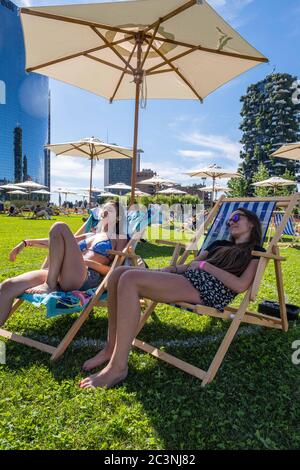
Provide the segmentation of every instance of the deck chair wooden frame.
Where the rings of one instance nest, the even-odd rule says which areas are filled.
[[[299,200],[300,194],[295,194],[289,197],[273,198],[229,198],[221,197],[212,210],[192,241],[180,257],[180,251],[182,247],[176,246],[172,261],[173,265],[185,263],[187,259],[195,249],[194,243],[215,218],[221,206],[224,202],[271,201],[276,202],[276,207],[285,208],[285,214],[280,225],[269,244],[266,253],[260,252],[253,252],[254,255],[260,257],[255,277],[252,284],[245,293],[239,308],[228,307],[222,312],[210,307],[185,303],[176,304],[181,308],[195,313],[199,315],[206,315],[231,321],[230,325],[220,346],[207,371],[201,369],[177,358],[142,341],[136,337],[133,342],[134,346],[167,363],[172,365],[201,380],[201,386],[203,387],[212,382],[241,324],[244,323],[272,328],[288,332],[288,324],[284,292],[281,262],[286,260],[279,255],[278,241],[293,210]],[[280,318],[276,318],[256,312],[247,311],[250,303],[255,300],[266,268],[270,261],[274,262],[277,289],[280,308]],[[157,302],[151,301],[142,315],[136,336],[138,335],[156,307]]]
[[[37,341],[28,337],[17,334],[4,329],[0,328],[0,337],[34,348],[51,355],[51,361],[56,361],[62,356],[84,323],[88,318],[94,307],[103,307],[107,306],[107,300],[101,301],[101,297],[107,289],[107,284],[110,277],[116,268],[121,265],[127,260],[129,260],[133,266],[140,266],[143,262],[139,256],[135,254],[134,249],[141,238],[145,229],[144,229],[139,232],[135,232],[122,251],[109,250],[108,253],[115,256],[109,271],[97,289],[93,297],[75,321],[58,346],[55,347],[51,345]],[[17,299],[14,304],[8,318],[15,313],[24,302],[22,299]],[[74,236],[84,234],[87,221],[75,234]],[[47,260],[45,260],[42,266],[43,268]]]

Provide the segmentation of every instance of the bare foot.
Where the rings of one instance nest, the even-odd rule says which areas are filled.
[[[119,371],[115,372],[111,367],[108,366],[100,372],[84,379],[80,383],[80,388],[85,389],[89,388],[93,388],[93,389],[98,387],[103,388],[110,388],[117,384],[125,379],[128,373],[127,367],[124,371]]]
[[[47,294],[55,291],[56,289],[57,288],[52,288],[46,283],[44,283],[40,285],[26,290],[26,293],[33,294]]]
[[[84,371],[89,371],[95,368],[99,367],[110,360],[112,355],[113,350],[109,349],[107,346],[102,350],[97,354],[97,355],[90,359],[85,362],[82,367]]]

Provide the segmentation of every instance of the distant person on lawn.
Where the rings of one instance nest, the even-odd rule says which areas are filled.
[[[91,233],[78,236],[74,236],[67,224],[60,222],[55,223],[50,230],[49,239],[22,240],[12,251],[9,256],[10,261],[14,262],[17,256],[24,248],[31,247],[46,248],[50,250],[45,268],[39,270],[28,272],[7,280],[0,284],[0,325],[4,324],[11,310],[14,299],[18,297],[25,292],[35,294],[46,294],[56,290],[67,291],[79,290],[84,291],[97,287],[108,272],[113,258],[107,251],[112,250],[123,250],[128,240],[120,237],[119,225],[120,209],[119,204],[115,201],[106,203],[102,208],[100,221],[96,233]]]

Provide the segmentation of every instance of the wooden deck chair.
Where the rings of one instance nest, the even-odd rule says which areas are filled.
[[[58,360],[66,350],[81,327],[88,318],[94,307],[103,307],[107,306],[106,293],[108,279],[116,268],[127,262],[131,265],[136,266],[142,265],[143,262],[140,257],[135,254],[135,248],[147,227],[151,222],[155,222],[155,214],[150,208],[147,213],[136,210],[129,211],[127,217],[127,227],[128,241],[126,247],[121,251],[109,250],[108,253],[115,256],[109,271],[97,289],[95,294],[79,315],[72,326],[57,347],[37,341],[28,337],[22,336],[0,328],[0,337],[2,337],[34,348],[51,355],[51,361]],[[75,235],[79,235],[89,231],[91,227],[97,225],[98,221],[93,212],[89,218],[77,232]],[[14,304],[10,313],[9,318],[19,308],[24,301],[18,298]]]
[[[297,239],[296,225],[292,215],[289,218],[279,242],[280,242],[280,247],[282,248],[286,248],[294,246],[298,240]],[[270,230],[270,240],[274,229],[275,231],[277,227],[279,227],[284,216],[284,212],[279,212],[275,211]],[[286,234],[286,236],[291,236],[292,240],[289,242],[284,242],[283,238]]]
[[[210,307],[185,303],[179,303],[175,307],[202,315],[206,315],[231,321],[229,328],[207,372],[135,338],[132,345],[200,379],[202,388],[213,380],[241,324],[244,323],[278,329],[287,332],[288,328],[281,263],[285,259],[280,256],[277,244],[289,219],[295,206],[299,200],[300,194],[295,194],[289,197],[275,198],[244,198],[238,199],[221,197],[206,219],[202,228],[198,232],[197,237],[212,223],[212,224],[201,250],[217,239],[225,239],[227,235],[226,230],[226,221],[232,212],[240,207],[244,207],[255,212],[259,217],[262,223],[264,236],[265,238],[272,214],[276,208],[285,208],[285,213],[279,226],[267,249],[266,253],[262,252],[253,252],[253,255],[260,257],[254,281],[244,295],[239,308],[228,307],[222,312]],[[280,319],[258,313],[248,311],[249,303],[255,300],[267,265],[270,260],[274,262],[278,295],[280,307]],[[194,250],[195,238],[180,257],[180,247],[177,246],[171,264],[183,264]],[[158,304],[152,300],[142,315],[136,337]]]

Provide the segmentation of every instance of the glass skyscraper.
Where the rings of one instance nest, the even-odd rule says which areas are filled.
[[[50,117],[49,108],[49,93],[48,78],[35,74],[26,74],[25,69],[25,53],[22,29],[17,6],[8,0],[0,0],[0,182],[18,182],[28,179],[50,186],[50,173],[49,169],[50,161],[49,152],[44,150],[44,145],[49,141],[49,121]]]

